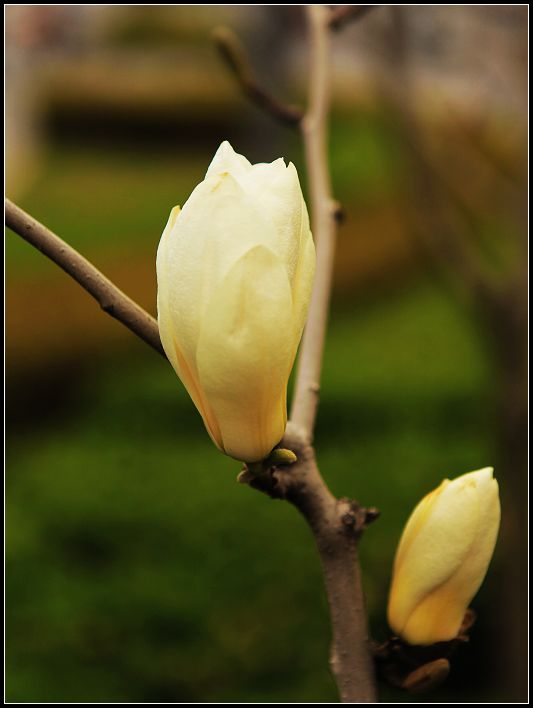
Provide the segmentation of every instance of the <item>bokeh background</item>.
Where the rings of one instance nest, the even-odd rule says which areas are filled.
[[[486,582],[472,604],[479,616],[469,644],[457,652],[447,684],[424,701],[525,701],[526,644],[526,197],[527,9],[523,6],[379,7],[333,37],[331,163],[334,188],[347,216],[340,228],[331,323],[326,349],[316,441],[320,466],[333,491],[379,507],[383,513],[360,546],[373,637],[386,638],[385,606],[393,556],[402,527],[414,504],[444,478],[494,464],[502,493],[504,515],[499,543]],[[80,287],[13,233],[7,231],[7,585],[7,699],[12,702],[313,702],[338,700],[328,666],[330,631],[319,563],[308,529],[292,508],[235,484],[239,464],[219,454],[210,442],[199,417],[168,363],[99,309]],[[8,6],[7,11],[6,100],[7,195],[86,255],[124,290],[155,315],[155,251],[171,207],[186,200],[223,138],[254,162],[283,156],[295,162],[306,184],[299,137],[247,104],[212,46],[212,28],[223,23],[238,31],[265,86],[292,103],[305,101],[306,39],[302,7]],[[413,701],[396,690],[381,686],[383,701]]]

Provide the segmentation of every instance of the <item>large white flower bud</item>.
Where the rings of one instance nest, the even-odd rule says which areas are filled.
[[[281,158],[271,163],[250,164],[244,156],[235,153],[227,141],[218,148],[203,181],[196,187],[180,212],[179,207],[173,208],[157,252],[158,316],[161,340],[167,356],[201,414],[210,436],[221,451],[239,460],[251,462],[263,459],[282,438],[286,424],[286,388],[306,318],[315,267],[315,253],[307,212],[295,167],[291,162],[287,167]]]

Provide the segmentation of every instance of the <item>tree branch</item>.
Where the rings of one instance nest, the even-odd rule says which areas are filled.
[[[328,314],[333,271],[336,229],[335,216],[337,205],[332,196],[327,153],[329,94],[329,11],[324,6],[307,6],[309,21],[310,41],[309,94],[309,107],[301,125],[309,183],[311,207],[311,221],[317,253],[317,265],[314,285],[309,308],[309,314],[300,349],[294,395],[290,418],[311,441],[318,407],[321,368]]]
[[[364,524],[354,519],[350,510],[358,509],[357,503],[334,499],[318,470],[311,445],[319,398],[319,386],[332,282],[335,248],[337,203],[333,199],[328,164],[329,52],[330,37],[329,33],[330,11],[324,6],[312,5],[306,7],[310,35],[309,108],[301,124],[311,201],[311,221],[317,252],[317,266],[307,322],[300,350],[293,403],[284,446],[290,446],[292,438],[302,436],[295,450],[302,459],[302,487],[288,498],[305,516],[313,532],[322,563],[331,616],[333,635],[330,662],[343,702],[376,702],[374,673],[369,644],[366,614],[357,553],[357,538]],[[347,533],[346,523],[352,524],[352,533]],[[299,470],[291,466],[290,475]]]
[[[376,695],[373,666],[366,626],[366,619],[357,549],[358,540],[366,526],[378,517],[379,512],[374,508],[365,509],[356,502],[345,498],[339,500],[334,497],[319,472],[312,446],[295,424],[289,422],[281,447],[293,450],[297,456],[297,462],[287,467],[271,467],[258,476],[253,474],[245,467],[238,480],[276,499],[285,499],[294,505],[303,515],[311,528],[319,553],[324,574],[324,579],[331,615],[333,635],[330,659],[330,664],[338,686],[342,702],[376,702]]]
[[[226,27],[217,27],[213,32],[213,38],[222,57],[233,73],[244,95],[253,103],[280,122],[292,126],[297,126],[301,121],[303,114],[300,108],[282,103],[268,92],[259,84],[242,43],[236,34],[230,29]]]
[[[136,303],[127,296],[77,251],[7,198],[5,204],[5,225],[40,251],[58,265],[85,289],[99,304],[102,310],[122,323],[143,340],[161,354],[165,356],[160,339],[157,321]]]

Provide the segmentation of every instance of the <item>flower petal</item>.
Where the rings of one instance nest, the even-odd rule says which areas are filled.
[[[250,250],[237,261],[215,293],[206,311],[198,343],[197,360],[200,384],[211,404],[220,427],[224,451],[229,455],[243,461],[251,462],[263,459],[279,441],[284,433],[286,422],[285,400],[287,379],[294,360],[297,344],[294,337],[291,312],[291,293],[285,269],[275,254],[264,246],[258,245]]]

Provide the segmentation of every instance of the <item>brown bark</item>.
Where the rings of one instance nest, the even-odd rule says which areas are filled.
[[[379,515],[375,508],[364,509],[352,500],[335,498],[324,481],[317,466],[314,451],[303,432],[290,422],[280,446],[295,451],[298,461],[287,467],[269,467],[259,475],[253,474],[245,467],[238,480],[275,498],[287,500],[299,510],[311,528],[319,554],[324,574],[324,580],[330,610],[333,635],[330,658],[330,665],[338,686],[342,702],[373,702],[377,700],[372,657],[367,625],[357,548],[362,531]]]

